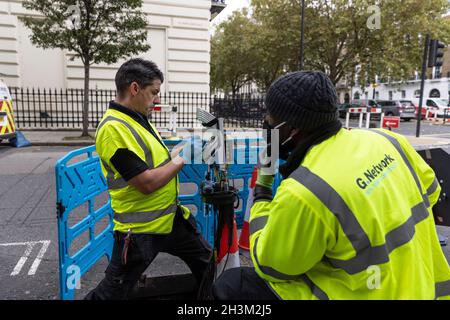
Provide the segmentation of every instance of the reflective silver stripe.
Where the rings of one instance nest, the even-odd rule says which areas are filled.
[[[425,203],[427,203],[427,207],[429,204],[428,195],[424,195],[419,179],[411,164],[408,159],[399,142],[393,137],[383,132],[374,130],[370,132],[373,132],[383,136],[391,142],[397,150],[401,156],[404,162],[407,166],[410,171],[421,194]]]
[[[337,218],[344,232],[354,248],[358,252],[370,247],[370,241],[360,224],[353,213],[339,194],[325,181],[305,167],[302,166],[292,173],[290,177],[299,182],[313,193]]]
[[[327,294],[312,282],[310,278],[306,275],[302,275],[302,280],[307,284],[311,291],[318,299],[323,300],[329,300],[329,298]]]
[[[432,184],[427,190],[427,195],[429,196],[433,194],[438,188],[439,184],[437,179],[435,178]]]
[[[102,159],[101,160],[101,161],[107,172],[107,177],[106,177],[108,188],[108,189],[113,190],[115,190],[123,188],[128,186],[128,184],[123,178],[115,179],[114,177],[114,173],[107,163]]]
[[[263,273],[272,277],[275,278],[282,280],[297,280],[301,279],[302,275],[288,275],[280,272],[270,267],[266,266],[262,266],[259,262],[259,260],[257,254],[257,250],[256,250],[259,239],[259,237],[257,237],[253,248],[253,254],[256,262],[259,268]]]
[[[300,167],[289,177],[296,180],[308,189],[335,215],[339,222],[342,229],[356,251],[355,257],[348,260],[343,260],[328,258],[327,259],[333,266],[343,269],[350,274],[362,272],[372,265],[382,264],[389,261],[389,253],[412,239],[415,233],[415,225],[427,218],[429,214],[427,209],[428,205],[425,201],[411,209],[412,215],[405,223],[387,234],[385,238],[385,244],[376,247],[372,247],[369,239],[354,215],[340,195],[327,183],[308,169],[304,167]]]
[[[124,188],[130,185],[122,178],[120,178],[116,180],[107,180],[108,185],[108,189],[111,190],[116,190]]]
[[[115,121],[119,122],[123,124],[129,129],[136,141],[144,152],[146,161],[150,169],[154,168],[153,161],[150,150],[148,148],[140,136],[136,131],[130,124],[123,120],[115,117],[109,116],[103,120],[97,130],[97,133],[103,125],[110,121]]]
[[[117,179],[114,178],[114,173],[107,163],[101,159],[102,163],[105,168],[107,172],[107,178],[106,176],[107,183],[109,190],[117,190],[129,186],[128,182],[126,181],[121,177]],[[158,167],[158,168],[163,166],[170,162],[172,160],[168,159],[161,163]]]
[[[412,215],[405,223],[388,233],[385,238],[385,244],[375,247],[369,247],[361,251],[357,252],[356,256],[348,260],[343,260],[328,258],[326,259],[335,267],[340,268],[351,274],[355,274],[367,270],[368,267],[372,265],[377,265],[389,262],[389,254],[394,250],[411,241],[415,234],[415,226],[422,221],[426,219],[429,215],[426,205],[424,203],[420,203],[412,209]]]
[[[327,294],[313,283],[308,276],[304,274],[296,275],[288,275],[280,272],[270,267],[261,265],[257,256],[257,245],[259,240],[259,236],[255,241],[253,249],[253,255],[258,266],[261,271],[265,274],[277,279],[290,281],[297,280],[303,280],[308,286],[312,292],[317,297],[322,300],[329,300]]]
[[[101,128],[107,123],[106,118],[105,120],[101,122],[97,128],[96,133],[96,139],[97,137],[97,136]],[[108,118],[112,118],[116,119],[113,117],[106,117]]]
[[[153,160],[150,151],[145,144],[142,139],[131,125],[130,125],[125,121],[116,117],[108,116],[98,127],[96,132],[98,133],[105,124],[110,121],[117,121],[125,125],[131,132],[143,151],[144,151],[146,162],[150,169],[154,168],[153,167]],[[118,180],[114,178],[114,173],[110,167],[106,162],[102,160],[102,163],[105,168],[107,172],[107,177],[106,177],[108,188],[111,190],[116,190],[121,189],[128,186],[128,184],[121,176]]]
[[[146,212],[121,213],[115,213],[113,219],[121,223],[141,223],[150,222],[169,214],[176,212],[177,208],[177,204],[172,204],[167,209],[157,210]]]
[[[446,281],[444,282],[440,282],[435,284],[435,297],[436,299],[440,297],[449,296],[450,294],[450,281]]]
[[[250,220],[250,225],[249,227],[250,231],[250,235],[252,235],[258,231],[264,228],[267,223],[268,219],[268,216],[263,216],[256,218],[251,221]]]
[[[416,173],[413,169],[411,164],[408,159],[399,142],[393,137],[383,132],[375,130],[371,131],[372,132],[373,132],[383,136],[391,142],[400,154],[403,160],[407,166],[410,171],[411,175],[412,175],[419,190],[422,196],[423,200],[427,207],[430,207],[430,201],[429,203],[428,193],[424,194],[418,177]]]

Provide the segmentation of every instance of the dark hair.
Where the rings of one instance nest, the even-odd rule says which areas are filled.
[[[164,80],[163,73],[160,71],[155,63],[151,61],[139,58],[135,58],[128,61],[123,64],[119,69],[117,73],[115,78],[116,88],[120,96],[124,94],[127,89],[128,89],[132,82],[136,82],[143,88],[147,86],[152,84],[154,80],[159,79],[163,84]]]

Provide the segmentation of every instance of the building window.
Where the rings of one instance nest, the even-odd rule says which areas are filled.
[[[406,97],[406,91],[405,90],[401,91],[402,100],[403,99],[407,98]]]
[[[375,97],[378,101],[380,98],[380,93],[377,91],[376,90]]]
[[[420,98],[420,90],[416,90],[414,93],[415,98]]]
[[[433,78],[438,79],[442,77],[441,69],[443,68],[439,67],[436,67],[435,70],[435,75],[434,75],[435,77]]]
[[[359,92],[355,92],[354,97],[355,100],[359,100],[360,98],[360,93]]]
[[[393,92],[391,91],[389,91],[389,100],[393,100]]]
[[[345,95],[345,99],[344,103],[348,104],[349,102],[350,104],[350,96],[347,92]]]
[[[434,89],[430,91],[429,97],[432,98],[439,98],[441,97],[440,92],[439,90],[435,89]]]

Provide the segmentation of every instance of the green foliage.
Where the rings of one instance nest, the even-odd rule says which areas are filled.
[[[445,0],[323,0],[317,1],[305,0],[305,38],[304,61],[305,69],[322,71],[327,73],[335,84],[345,77],[354,78],[356,66],[361,66],[360,83],[364,86],[374,81],[375,76],[400,80],[406,80],[412,76],[416,70],[420,70],[424,43],[424,35],[428,33],[446,43],[450,43],[450,20],[442,18],[449,8],[449,2]],[[298,70],[300,46],[300,22],[301,0],[251,0],[252,17],[247,19],[253,26],[254,35],[244,40],[252,45],[252,63],[247,75],[262,88],[266,88],[280,75],[286,72]],[[235,55],[229,62],[235,61],[235,66],[241,65]],[[379,20],[376,12],[370,9],[375,5],[379,8]],[[380,22],[379,27],[370,25],[371,21]],[[226,27],[231,21],[222,23],[222,28]],[[215,41],[221,42],[215,35]],[[211,63],[215,63],[213,55]]]
[[[151,48],[147,43],[147,23],[145,15],[140,11],[142,0],[31,0],[23,2],[23,7],[29,10],[36,11],[40,16],[26,16],[21,18],[25,25],[32,31],[31,42],[35,45],[44,49],[55,48],[69,50],[73,55],[71,59],[80,58],[84,65],[84,91],[83,114],[83,131],[82,136],[88,136],[89,87],[90,65],[102,63],[116,63],[119,59],[147,51]]]
[[[255,27],[247,17],[247,11],[241,12],[234,12],[230,19],[218,26],[214,35],[211,40],[211,90],[222,89],[227,92],[232,92],[233,96],[243,86],[252,80],[250,74],[255,66],[252,42],[252,38],[256,32]]]

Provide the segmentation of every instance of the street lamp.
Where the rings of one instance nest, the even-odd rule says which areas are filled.
[[[299,65],[300,67],[300,71],[303,70],[304,64],[304,17],[305,1],[303,0],[301,0],[301,35],[300,54],[300,61]]]

